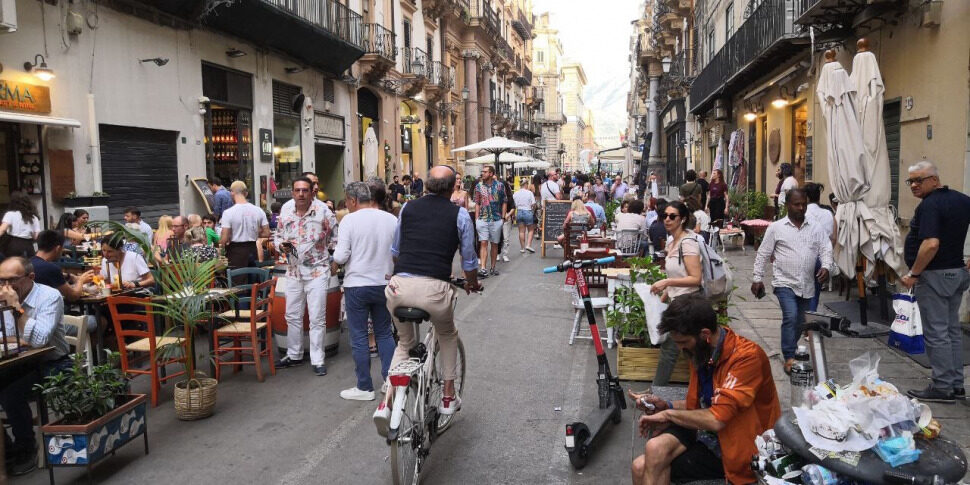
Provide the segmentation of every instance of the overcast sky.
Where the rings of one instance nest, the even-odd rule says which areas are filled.
[[[533,0],[533,10],[535,14],[548,11],[553,13],[551,20],[553,27],[558,28],[565,56],[581,61],[590,84],[601,84],[606,80],[618,77],[627,78],[629,70],[628,60],[629,50],[629,42],[633,29],[631,22],[638,18],[640,0]]]

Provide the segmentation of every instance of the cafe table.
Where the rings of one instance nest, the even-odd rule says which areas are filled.
[[[46,347],[26,350],[21,352],[16,355],[0,359],[0,389],[2,389],[26,372],[36,370],[37,365],[56,350],[52,345]],[[46,424],[47,418],[46,407],[43,402],[43,399],[39,399],[39,411],[41,423]],[[5,469],[0,469],[0,483],[6,483],[6,476]],[[0,455],[4,454],[5,448],[4,440],[0,440]]]

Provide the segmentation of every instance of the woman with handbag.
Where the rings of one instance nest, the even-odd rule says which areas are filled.
[[[16,192],[11,195],[11,200],[7,211],[4,215],[0,224],[0,249],[5,257],[18,256],[29,258],[35,254],[35,240],[41,229],[39,220],[32,202],[27,195],[20,192]]]

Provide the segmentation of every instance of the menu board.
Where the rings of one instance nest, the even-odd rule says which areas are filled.
[[[557,243],[557,237],[563,232],[563,226],[571,205],[571,201],[551,200],[543,201],[542,231],[544,243]]]
[[[206,178],[192,178],[193,185],[197,190],[205,205],[209,214],[213,213],[213,208],[215,205],[214,195],[209,186]]]

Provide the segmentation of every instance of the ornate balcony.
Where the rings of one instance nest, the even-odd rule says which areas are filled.
[[[536,112],[534,119],[537,123],[544,124],[554,124],[563,125],[567,123],[567,119],[564,113],[558,112],[542,113],[544,112]]]
[[[472,0],[471,7],[471,25],[480,27],[488,34],[496,37],[500,37],[500,23],[498,13],[492,7],[492,2],[489,0]]]
[[[884,0],[880,2],[849,2],[841,0],[793,0],[794,16],[796,24],[816,27],[816,31],[839,30],[841,35],[850,36],[854,29],[861,28],[874,21],[880,20],[884,21],[907,8],[908,1],[902,0]]]
[[[427,80],[424,87],[427,99],[431,101],[440,99],[446,95],[453,85],[453,75],[450,68],[439,61],[429,61],[425,67]]]
[[[533,23],[530,19],[532,14],[530,12],[527,17],[520,9],[516,18],[512,22],[512,27],[523,40],[528,40],[532,38],[532,31]]]
[[[397,53],[395,46],[395,34],[381,25],[367,22],[363,27],[363,42],[365,53],[359,62],[366,79],[372,82],[382,79],[388,71],[396,63]]]
[[[794,26],[787,10],[792,0],[763,0],[725,44],[700,72],[690,87],[690,100],[691,112],[697,114],[706,112],[718,97],[732,95],[744,86],[777,67],[779,62],[804,49],[801,29]]]
[[[532,74],[531,70],[527,67],[522,67],[522,74],[515,78],[514,82],[519,85],[525,87],[531,85],[532,79]]]

